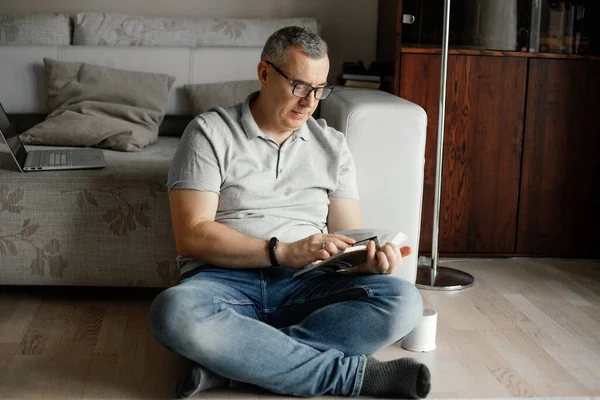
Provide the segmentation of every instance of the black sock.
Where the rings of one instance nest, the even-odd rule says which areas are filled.
[[[190,397],[202,391],[215,388],[227,386],[230,382],[230,380],[214,373],[211,371],[197,364],[196,364],[187,371],[176,385],[176,396],[179,398],[185,398]]]
[[[428,394],[431,387],[429,370],[425,364],[420,363],[414,359],[410,358],[403,358],[385,362],[379,361],[372,357],[368,357],[366,363],[360,395],[408,398],[414,399],[425,398]]]

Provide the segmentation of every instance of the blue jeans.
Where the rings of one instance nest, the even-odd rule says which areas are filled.
[[[417,326],[422,314],[422,298],[415,286],[403,279],[388,275],[362,275],[314,270],[297,278],[291,277],[295,270],[284,267],[261,269],[235,269],[207,268],[160,293],[151,304],[149,322],[153,334],[160,344],[224,377],[256,385],[273,392],[299,396],[313,396],[325,394],[343,396],[359,396],[367,356],[403,338]]]

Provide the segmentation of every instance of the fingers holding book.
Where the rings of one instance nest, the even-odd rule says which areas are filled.
[[[402,258],[411,254],[413,249],[409,246],[402,246],[408,239],[406,235],[398,231],[390,231],[379,229],[366,229],[362,228],[339,231],[332,235],[313,235],[310,239],[319,241],[313,243],[313,247],[315,259],[310,263],[299,269],[293,276],[299,276],[316,268],[328,269],[334,271],[344,271],[369,274],[391,274],[402,265]],[[342,246],[330,244],[331,238],[338,238],[342,240]],[[379,243],[385,243],[381,248]],[[353,239],[354,242],[348,241]]]
[[[338,234],[314,234],[298,241],[290,243],[279,243],[277,258],[281,264],[294,268],[299,268],[316,261],[326,259],[352,246],[355,242],[353,238]]]
[[[367,261],[358,267],[359,271],[362,269],[369,273],[382,274],[392,274],[395,268],[401,265],[402,261],[402,257],[400,251],[396,245],[390,242],[386,243],[378,249],[376,245],[373,241],[370,241],[368,245]]]
[[[329,257],[342,251],[351,246],[355,244],[355,240],[345,236],[336,234],[324,234],[321,241],[320,246],[321,254],[319,254],[320,258],[317,259],[324,259]]]
[[[408,255],[412,254],[412,248],[409,246],[404,246],[400,248],[401,256],[404,257],[408,256]]]
[[[388,242],[379,248],[374,240],[370,240],[367,246],[367,260],[360,265],[348,269],[349,271],[357,273],[378,274],[391,274],[402,265],[402,258],[411,254],[412,250],[410,246],[405,246],[400,248],[391,242]]]
[[[386,243],[377,254],[377,264],[380,269],[380,273],[389,274],[393,273],[394,269],[402,265],[402,256],[399,248],[395,244],[391,243]]]

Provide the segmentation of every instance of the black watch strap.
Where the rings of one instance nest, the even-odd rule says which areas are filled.
[[[276,248],[279,241],[276,237],[272,237],[269,241],[269,246],[268,246],[270,262],[271,262],[271,266],[279,266],[275,253]]]

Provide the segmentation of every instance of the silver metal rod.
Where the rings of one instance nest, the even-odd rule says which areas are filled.
[[[450,11],[451,0],[445,0],[444,11],[443,41],[442,45],[441,62],[440,99],[439,103],[438,126],[438,134],[435,189],[434,211],[433,224],[432,247],[431,284],[433,287],[436,281],[438,262],[439,221],[441,197],[443,152],[445,125],[446,94],[448,63],[449,47]]]
[[[439,253],[438,249],[439,233],[439,222],[441,198],[443,161],[443,152],[446,112],[447,84],[449,49],[450,4],[450,0],[445,0],[444,15],[443,40],[441,60],[440,98],[438,120],[437,162],[436,167],[435,196],[433,230],[432,243],[432,255],[430,267],[417,268],[416,287],[420,289],[452,291],[457,290],[461,290],[471,286],[474,282],[474,278],[471,274],[455,269],[442,266],[438,267],[438,261]]]

